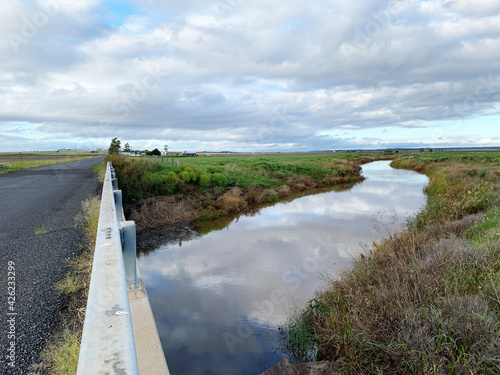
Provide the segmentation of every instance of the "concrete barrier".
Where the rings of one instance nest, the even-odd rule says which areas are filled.
[[[77,375],[114,374],[157,374],[164,375],[169,373],[144,285],[139,278],[136,257],[136,245],[135,222],[125,221],[122,205],[122,196],[112,165],[108,163],[103,189],[95,252],[78,365]],[[147,337],[142,333],[147,331]],[[140,338],[136,343],[136,336]]]

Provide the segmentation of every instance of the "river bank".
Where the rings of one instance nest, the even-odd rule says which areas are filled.
[[[108,156],[107,161],[111,161],[115,167],[121,188],[124,192],[126,217],[135,221],[139,232],[176,224],[209,221],[251,212],[270,204],[330,189],[347,187],[364,179],[360,174],[362,164],[377,160],[388,159],[392,156],[381,154],[364,154],[305,153],[301,154],[267,154],[205,158],[183,158],[180,166],[175,166],[165,163],[156,163],[148,159],[134,159],[116,155]]]
[[[368,373],[401,374],[424,373],[443,374],[460,373],[491,374],[500,372],[500,274],[500,218],[499,201],[500,182],[499,153],[477,154],[439,153],[441,154],[410,155],[399,158],[392,163],[392,167],[410,169],[426,174],[431,179],[426,189],[428,201],[424,210],[408,224],[406,231],[397,235],[389,233],[383,241],[373,245],[370,252],[355,259],[352,267],[337,278],[328,280],[324,289],[305,306],[297,311],[281,329],[281,348],[297,362],[324,360],[336,363],[336,368],[343,373]]]

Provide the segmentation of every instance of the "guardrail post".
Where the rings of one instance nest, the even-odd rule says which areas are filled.
[[[124,221],[120,223],[121,227],[122,243],[124,265],[126,280],[129,291],[136,290],[140,289],[140,283],[137,274],[136,242],[136,226],[134,221]]]
[[[124,220],[125,219],[124,215],[122,201],[123,203],[123,198],[122,191],[120,190],[117,190],[113,191],[113,192],[116,209],[116,214],[118,223],[119,222]]]
[[[118,180],[117,178],[113,178],[111,179],[113,190],[118,190]]]

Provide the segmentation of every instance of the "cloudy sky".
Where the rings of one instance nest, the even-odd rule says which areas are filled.
[[[392,1],[362,0],[349,2],[344,0],[145,0],[141,1],[63,0],[2,0],[0,11],[0,151],[10,151],[108,147],[114,136],[136,148],[161,148],[167,143],[170,150],[297,151],[325,149],[463,146],[500,146],[500,2],[496,0],[408,0]]]

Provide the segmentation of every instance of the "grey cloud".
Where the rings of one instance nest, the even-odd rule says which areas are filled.
[[[305,149],[349,143],[353,140],[318,137],[318,132],[346,128],[359,130],[390,126],[414,128],[437,121],[463,119],[498,113],[495,106],[500,99],[500,8],[490,0],[454,2],[429,1],[373,2],[354,4],[337,1],[300,2],[228,1],[146,2],[133,4],[142,14],[126,18],[123,26],[110,26],[106,19],[107,5],[96,0],[83,4],[61,2],[60,10],[13,54],[8,38],[9,32],[21,33],[24,20],[30,21],[39,10],[37,3],[9,0],[6,14],[0,14],[0,101],[0,121],[25,121],[42,124],[38,129],[43,135],[56,131],[72,137],[85,137],[88,129],[104,138],[122,134],[135,134],[135,139],[154,139],[156,134],[176,133],[181,143],[180,129],[197,138],[182,141],[206,144],[203,131],[228,131],[228,146],[236,148],[277,147]]]

